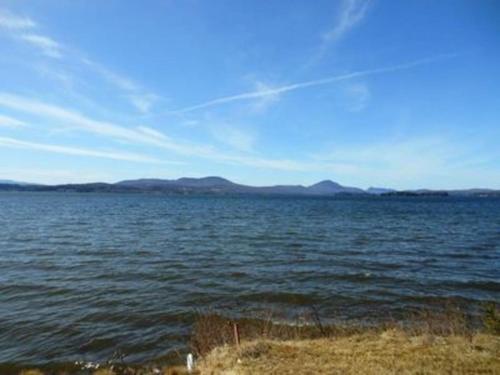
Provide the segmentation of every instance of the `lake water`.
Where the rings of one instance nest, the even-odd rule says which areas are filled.
[[[83,360],[104,361],[120,349],[130,362],[141,362],[160,357],[185,346],[196,312],[212,309],[230,316],[251,316],[271,308],[291,317],[313,306],[327,319],[375,319],[399,314],[413,307],[429,306],[449,297],[467,307],[486,300],[500,301],[500,199],[448,198],[334,198],[211,196],[173,196],[125,194],[0,193],[0,363],[41,363]]]

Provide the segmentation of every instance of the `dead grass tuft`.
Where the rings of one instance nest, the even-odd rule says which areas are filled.
[[[34,369],[30,369],[28,370],[24,370],[20,372],[20,375],[44,375],[40,370]]]
[[[194,323],[190,343],[191,350],[198,356],[204,356],[215,348],[227,345],[233,345],[235,342],[233,327],[234,322],[238,325],[241,337],[247,341],[259,339],[291,340],[312,339],[326,337],[350,335],[359,332],[370,330],[375,328],[362,327],[355,325],[325,325],[316,313],[298,316],[294,321],[283,323],[279,323],[285,319],[280,319],[278,315],[273,313],[267,313],[265,317],[260,319],[252,319],[248,318],[238,319],[229,319],[215,313],[200,313]]]
[[[113,370],[109,369],[101,369],[99,370],[95,371],[94,370],[93,375],[116,375],[116,374]]]
[[[472,317],[463,311],[460,307],[451,304],[447,304],[443,307],[432,309],[422,309],[412,313],[408,314],[408,316],[403,322],[401,326],[406,332],[415,335],[422,335],[424,334],[446,336],[455,335],[470,336],[474,331]]]
[[[500,310],[493,301],[484,305],[483,323],[487,332],[492,333],[490,334],[500,335]]]

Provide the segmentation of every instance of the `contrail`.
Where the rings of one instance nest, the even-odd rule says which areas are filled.
[[[178,114],[190,112],[205,108],[227,103],[258,98],[280,94],[287,92],[315,86],[325,85],[341,81],[349,80],[355,78],[386,73],[405,70],[422,65],[429,64],[440,60],[452,58],[458,56],[455,54],[444,54],[442,55],[426,58],[407,63],[381,68],[354,72],[336,76],[329,77],[321,79],[302,82],[283,86],[271,89],[247,92],[235,95],[217,98],[209,101],[170,112],[172,114]]]

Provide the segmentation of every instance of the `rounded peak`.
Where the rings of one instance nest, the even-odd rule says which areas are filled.
[[[312,186],[333,186],[338,187],[342,186],[338,183],[331,180],[323,180],[315,184],[311,185]]]
[[[234,183],[224,178],[216,176],[209,176],[205,177],[198,178],[186,177],[180,178],[175,182],[178,184],[186,184],[200,186],[216,186],[229,185],[233,185]]]

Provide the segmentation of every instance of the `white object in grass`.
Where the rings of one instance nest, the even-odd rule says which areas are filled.
[[[190,374],[194,368],[194,361],[193,356],[190,352],[187,356],[187,370]]]

